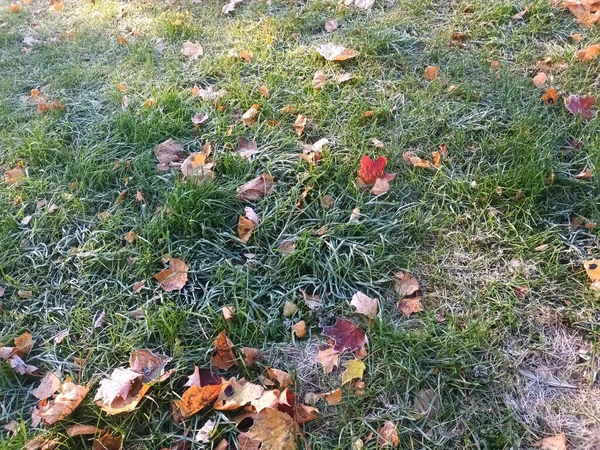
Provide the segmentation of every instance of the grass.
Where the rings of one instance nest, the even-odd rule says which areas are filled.
[[[28,177],[17,186],[0,186],[0,267],[3,287],[0,344],[29,329],[37,342],[27,360],[45,371],[59,369],[85,384],[126,363],[131,349],[148,348],[173,356],[174,376],[151,392],[138,409],[123,416],[105,416],[89,398],[67,419],[46,431],[30,428],[31,390],[38,380],[15,375],[7,364],[0,365],[0,422],[18,421],[21,429],[14,438],[5,432],[0,449],[22,449],[26,440],[43,432],[60,438],[63,448],[91,448],[89,441],[65,436],[66,427],[75,423],[111,428],[124,436],[126,449],[167,448],[187,431],[172,421],[170,405],[195,365],[208,368],[214,338],[224,328],[236,346],[256,346],[265,354],[264,365],[240,369],[243,376],[256,381],[266,363],[295,373],[300,395],[338,388],[338,374],[327,375],[313,362],[322,327],[340,316],[355,318],[348,301],[357,289],[380,299],[381,315],[368,328],[369,344],[364,397],[346,388],[340,406],[319,405],[321,417],[304,428],[313,449],[349,449],[357,438],[365,439],[389,419],[398,425],[401,449],[524,449],[545,436],[566,432],[571,448],[592,449],[600,447],[597,383],[598,297],[587,288],[581,261],[599,255],[597,230],[567,226],[577,215],[598,223],[600,192],[597,176],[586,182],[572,176],[600,164],[598,117],[586,122],[568,115],[561,104],[545,106],[531,80],[543,58],[568,63],[546,71],[561,94],[597,92],[599,61],[577,62],[574,51],[600,40],[598,29],[582,29],[568,12],[545,1],[378,1],[370,13],[351,6],[339,12],[335,2],[252,1],[225,17],[216,2],[127,2],[121,18],[119,1],[67,1],[62,13],[35,1],[16,15],[0,4],[0,160],[6,172],[22,161]],[[156,173],[153,147],[168,138],[178,139],[190,153],[210,140],[217,163],[215,181],[198,186],[180,181],[174,172]],[[246,247],[237,239],[237,220],[245,205],[235,198],[236,187],[264,172],[276,177],[275,191],[254,206],[262,221]],[[386,156],[396,177],[389,193],[376,198],[354,185],[361,155]],[[424,294],[424,311],[407,319],[396,310],[392,275],[400,269],[418,277]],[[164,293],[153,279],[165,253],[185,260],[191,267],[187,286],[180,292]],[[441,169],[430,171],[407,166],[401,155],[410,150],[426,158],[443,143],[450,149]],[[324,62],[313,46],[330,41],[361,51],[358,59],[343,64]],[[443,406],[435,418],[415,418],[412,404],[417,392],[435,388]],[[324,137],[333,142],[320,166],[310,167],[298,157],[302,144]],[[190,94],[192,87],[214,84],[228,92],[221,112]],[[237,448],[235,426],[225,415],[198,415],[189,420],[187,430],[198,430],[209,416],[219,418],[219,434]],[[578,387],[568,391],[524,378],[518,370],[546,370]],[[356,77],[343,85],[332,81],[320,92],[311,87],[317,69],[331,76],[350,70]],[[67,109],[38,114],[29,94],[34,87],[50,100],[60,100]],[[256,139],[260,152],[252,163],[233,154],[239,136]],[[288,104],[310,117],[304,136],[296,137],[292,125],[296,115],[280,112]],[[314,313],[303,305],[300,289],[323,294],[326,306]],[[186,39],[202,43],[205,55],[193,62],[179,52]],[[260,104],[258,125],[246,128],[237,118],[254,103]],[[302,318],[309,324],[309,336],[295,340],[289,326]],[[438,64],[441,76],[431,83],[423,80],[424,67]],[[233,304],[238,309],[234,322],[225,322],[219,308]],[[227,57],[230,49],[252,51],[252,62]],[[292,319],[281,315],[285,300],[301,306]],[[121,109],[120,81],[126,81],[130,108]],[[210,118],[195,131],[190,118],[201,111]],[[292,238],[297,245],[291,254],[281,254],[279,244]],[[304,210],[294,206],[305,187],[311,189]],[[335,17],[341,28],[329,35],[322,25]],[[327,194],[336,200],[330,210],[321,208],[320,198]],[[140,237],[132,244],[124,244],[123,235],[133,229]],[[104,310],[106,326],[94,330],[93,321]],[[57,345],[52,336],[67,328],[70,336]],[[353,208],[361,209],[360,223],[348,223]],[[467,33],[465,42],[452,44],[455,30]],[[23,51],[26,36],[38,39],[30,51]],[[530,9],[523,21],[511,18],[526,6]],[[566,148],[570,138],[582,142],[581,150]],[[132,284],[146,279],[146,288],[134,294]],[[72,358],[85,358],[88,363],[79,370]],[[33,298],[19,298],[20,290],[33,290]],[[261,84],[269,87],[270,98],[259,95]],[[371,138],[385,142],[385,149],[374,148]],[[583,34],[579,45],[570,38],[572,33]],[[150,109],[142,105],[151,96],[156,101]],[[127,35],[127,45],[119,45],[116,38]],[[159,38],[166,49],[155,50]],[[146,198],[135,202],[136,190]],[[19,223],[31,214],[29,226]],[[374,438],[365,447],[378,448]],[[138,38],[126,33],[140,29]]]

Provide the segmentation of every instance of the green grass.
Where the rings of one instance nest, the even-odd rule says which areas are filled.
[[[575,50],[600,41],[598,29],[581,29],[569,13],[542,0],[523,2],[377,0],[371,13],[351,6],[339,12],[336,2],[274,0],[272,5],[253,0],[224,17],[217,2],[128,2],[121,19],[117,0],[68,1],[60,14],[35,1],[15,15],[0,3],[0,88],[0,162],[6,171],[22,160],[28,176],[19,186],[0,185],[0,285],[5,288],[0,319],[0,345],[29,329],[37,342],[26,360],[46,371],[59,368],[79,383],[95,383],[89,396],[73,415],[44,432],[60,438],[63,448],[92,448],[89,440],[65,437],[66,426],[77,423],[113,428],[124,436],[126,449],[168,448],[185,430],[171,420],[171,405],[195,365],[208,368],[214,337],[224,328],[236,346],[256,346],[266,354],[264,363],[232,372],[256,381],[267,363],[296,374],[299,395],[338,388],[340,374],[326,375],[312,362],[323,326],[342,316],[356,319],[348,302],[357,289],[381,300],[381,315],[367,327],[369,340],[364,397],[344,388],[344,402],[336,406],[319,405],[321,416],[304,427],[313,450],[347,449],[391,420],[398,425],[401,449],[524,449],[543,437],[565,431],[573,448],[599,448],[586,430],[598,428],[599,412],[575,401],[556,404],[560,392],[522,379],[518,369],[550,364],[554,375],[578,385],[576,392],[597,395],[598,298],[587,287],[581,261],[599,255],[597,229],[570,229],[567,225],[577,214],[598,223],[600,188],[596,174],[589,182],[573,179],[574,174],[600,165],[598,117],[586,122],[568,115],[561,103],[546,107],[531,79],[537,72],[536,62],[548,57],[569,65],[548,72],[560,93],[596,94],[599,60],[583,64],[574,58]],[[91,401],[99,376],[127,363],[130,351],[143,346],[172,356],[175,375],[152,391],[135,412],[107,417]],[[175,172],[156,173],[153,146],[169,138],[178,139],[190,153],[210,140],[217,165],[215,181],[197,186],[180,180]],[[17,376],[2,363],[0,422],[20,422],[18,436],[0,438],[0,449],[18,449],[39,432],[28,423],[37,379]],[[274,191],[254,206],[262,221],[246,247],[237,239],[237,220],[246,205],[235,198],[236,187],[265,172],[276,178]],[[396,178],[389,193],[377,198],[355,187],[359,158],[385,155]],[[407,319],[396,310],[392,274],[400,269],[416,276],[422,284],[424,311]],[[167,294],[153,280],[166,252],[190,264],[189,281],[183,291]],[[434,418],[414,419],[413,400],[420,389],[434,388],[441,398],[441,412]],[[412,169],[401,158],[406,150],[426,158],[443,143],[449,153],[439,170]],[[331,41],[360,51],[360,57],[344,63],[325,62],[313,47]],[[322,163],[311,168],[298,157],[302,144],[324,137],[333,142]],[[225,415],[194,415],[187,429],[198,430],[208,417],[219,417],[219,433],[235,448],[235,426]],[[190,94],[193,85],[226,88],[222,111]],[[588,350],[586,359],[556,353],[556,330]],[[28,93],[35,88],[67,109],[39,114]],[[240,136],[256,139],[260,152],[251,163],[233,154]],[[561,418],[549,408],[519,409],[519,401],[542,390],[546,404],[561,409]],[[310,118],[300,139],[293,131],[294,115],[281,112],[289,104]],[[202,43],[205,56],[191,62],[179,52],[186,39]],[[315,313],[303,305],[300,289],[322,294],[326,305]],[[260,104],[258,126],[247,127],[237,118],[254,103]],[[311,329],[304,340],[294,339],[289,326],[303,318]],[[312,88],[312,76],[319,69],[331,77],[323,91]],[[441,68],[438,80],[425,82],[422,70],[432,63]],[[299,304],[301,309],[290,320],[281,314],[285,300]],[[253,52],[252,62],[226,57],[229,49]],[[233,322],[223,320],[220,307],[233,304],[238,312]],[[130,108],[121,109],[120,81],[126,81]],[[210,119],[194,131],[190,118],[201,111]],[[281,254],[277,246],[293,238],[297,245],[290,255]],[[324,21],[335,17],[341,27],[331,35],[324,31]],[[119,46],[117,38],[138,27],[142,34]],[[342,85],[330,80],[344,70],[356,76]],[[305,187],[311,189],[304,210],[294,206]],[[23,52],[23,36],[39,39],[30,53]],[[93,330],[94,316],[105,310],[105,327]],[[467,33],[463,46],[451,44],[455,30]],[[123,235],[133,229],[140,237],[132,244],[124,244]],[[319,201],[326,193],[336,200],[326,211]],[[68,328],[69,337],[55,345],[53,335]],[[569,152],[564,145],[577,138],[584,147]],[[353,208],[361,209],[360,223],[348,223]],[[526,5],[530,10],[523,21],[511,18]],[[134,294],[131,285],[146,279],[146,288]],[[523,299],[514,293],[519,285],[531,289]],[[32,299],[19,298],[18,290],[33,290]],[[72,358],[86,358],[87,364],[79,371]],[[257,91],[264,83],[272,94],[266,99]],[[167,46],[162,53],[154,49],[157,37]],[[571,33],[582,33],[583,43],[573,43]],[[373,147],[371,138],[385,142],[384,150]],[[556,361],[574,360],[568,371]],[[26,215],[34,216],[27,227],[19,223]],[[145,315],[139,320],[130,315],[140,308]],[[123,190],[128,194],[121,204],[114,203]],[[52,202],[59,206],[55,214],[46,213]],[[151,108],[142,105],[150,96],[156,100]],[[543,253],[533,250],[541,244],[550,244]],[[147,201],[134,200],[138,189]],[[365,447],[378,448],[374,438]]]

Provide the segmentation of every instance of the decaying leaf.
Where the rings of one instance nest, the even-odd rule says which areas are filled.
[[[19,183],[23,180],[25,176],[25,172],[21,164],[19,163],[12,169],[6,171],[5,176],[5,183],[8,185],[15,185]]]
[[[113,435],[109,432],[107,432],[99,438],[94,440],[92,450],[121,450],[123,446],[123,441],[122,437]]]
[[[328,373],[332,372],[335,368],[339,366],[340,357],[339,353],[334,351],[333,347],[327,346],[328,347],[320,348],[316,357],[316,362],[322,365],[324,373]]]
[[[294,122],[294,129],[297,135],[299,136],[303,133],[308,120],[307,116],[300,114],[299,113]]]
[[[157,170],[163,171],[167,170],[174,163],[182,162],[181,154],[183,150],[183,146],[178,142],[173,139],[169,139],[157,145],[154,149],[154,153],[159,163],[157,166]]]
[[[164,258],[164,262],[169,264],[168,268],[161,271],[155,275],[155,278],[159,283],[163,290],[169,292],[179,290],[183,288],[187,282],[189,267],[184,261],[178,258],[172,258],[168,257]]]
[[[256,121],[256,116],[257,118],[259,112],[258,109],[258,105],[254,105],[246,111],[241,117],[244,124],[249,126],[254,124]]]
[[[320,46],[316,48],[316,51],[328,61],[342,61],[354,58],[359,55],[359,52],[355,50],[345,48],[344,46],[338,45],[332,43],[328,43]]]
[[[364,363],[360,360],[355,359],[348,361],[343,366],[347,368],[342,375],[342,386],[350,382],[355,379],[362,379],[364,371],[366,367]]]
[[[324,399],[327,403],[331,405],[335,405],[341,403],[342,399],[342,389],[337,389],[335,390],[324,394],[320,394],[320,397]]]
[[[592,175],[591,169],[587,168],[583,170],[575,175],[574,176],[575,179],[583,180],[587,180],[591,179]]]
[[[558,92],[553,88],[548,88],[546,90],[542,96],[542,100],[545,104],[550,105],[551,105],[555,104],[558,98]]]
[[[218,89],[214,86],[211,85],[206,88],[200,88],[192,94],[197,96],[204,100],[208,100],[216,102],[226,95],[227,91],[223,89]]]
[[[248,366],[253,366],[256,362],[256,361],[260,356],[260,351],[256,348],[247,347],[243,347],[241,352],[243,360],[247,367]]]
[[[231,410],[238,409],[260,398],[265,391],[263,387],[249,382],[242,378],[238,382],[235,378],[231,378],[230,380],[222,384],[220,393],[214,404],[214,408],[217,410]]]
[[[67,381],[59,386],[60,392],[51,399],[47,399],[41,400],[37,406],[32,409],[32,423],[35,428],[42,420],[45,425],[51,425],[63,419],[72,413],[80,404],[89,391],[88,387],[77,385],[69,381]]]
[[[430,161],[422,159],[413,152],[408,151],[403,153],[403,158],[405,162],[411,164],[415,167],[422,168],[432,168],[434,167]]]
[[[256,142],[252,140],[242,137],[238,138],[238,145],[237,152],[242,158],[250,160],[258,151]]]
[[[297,450],[296,437],[301,433],[295,421],[287,414],[270,408],[266,408],[256,415],[253,425],[247,433],[249,437],[262,442],[261,450]]]
[[[198,42],[185,41],[182,46],[182,51],[183,55],[193,60],[194,60],[203,55],[203,48]]]
[[[433,389],[421,389],[415,398],[413,406],[416,412],[421,416],[431,418],[435,417],[438,413],[440,408],[440,401],[436,393]]]
[[[146,383],[158,380],[165,374],[165,366],[173,359],[164,355],[153,353],[152,351],[145,349],[140,349],[132,351],[129,362],[131,370],[142,374],[142,381]]]
[[[259,92],[263,97],[267,98],[271,95],[270,94],[268,87],[265,85],[261,85],[259,88]]]
[[[437,66],[427,66],[424,71],[424,78],[429,81],[433,81],[434,80],[438,77],[439,69]]]
[[[60,388],[61,384],[60,376],[62,376],[58,370],[57,372],[47,372],[40,382],[37,388],[32,391],[32,395],[40,400],[44,400],[50,397]]]
[[[210,405],[212,405],[219,395],[221,389],[221,385],[209,385],[201,387],[195,385],[188,388],[183,394],[180,400],[176,401],[176,404],[184,418],[188,417],[200,411]]]
[[[232,305],[227,305],[229,306],[225,306],[221,309],[223,317],[227,321],[231,321],[234,319],[236,311],[236,307]]]
[[[388,179],[388,178],[383,177],[385,178],[377,178],[375,183],[373,186],[370,191],[373,195],[378,196],[383,194],[389,192],[390,188],[390,185]]]
[[[71,437],[83,435],[92,435],[101,433],[105,430],[89,425],[71,425],[67,430],[67,434]]]
[[[237,190],[237,200],[242,201],[255,202],[261,199],[265,195],[269,193],[273,187],[274,183],[274,178],[268,174],[263,174],[239,187]]]
[[[409,297],[401,299],[397,302],[397,307],[405,316],[409,317],[411,314],[419,312],[423,310],[421,303],[421,297]]]
[[[571,94],[564,99],[565,108],[569,111],[572,115],[581,117],[585,119],[589,119],[595,116],[597,111],[594,108],[595,102],[595,98],[591,96],[583,97],[577,95]]]
[[[223,14],[227,14],[235,10],[235,9],[239,4],[243,3],[244,0],[230,0],[229,2],[225,4],[222,8],[222,12]]]
[[[323,326],[323,334],[328,337],[334,340],[335,344],[333,350],[340,353],[347,350],[352,352],[359,351],[363,351],[367,341],[366,332],[351,322],[345,319],[337,318],[335,324],[332,326]]]
[[[290,374],[282,370],[270,367],[266,367],[266,371],[268,376],[271,381],[276,381],[281,389],[285,389],[287,387],[292,385],[293,380]]]
[[[208,114],[204,113],[198,113],[191,117],[191,119],[192,123],[197,126],[207,121],[209,117]]]
[[[313,86],[316,90],[322,90],[325,86],[327,83],[327,75],[322,71],[318,71],[314,74],[312,82]]]
[[[204,443],[208,443],[211,439],[211,436],[216,426],[215,422],[209,419],[200,429],[196,435],[195,438],[196,441]]]
[[[396,292],[400,297],[404,297],[412,295],[417,292],[420,288],[418,280],[414,277],[410,275],[400,271],[399,271],[394,274],[394,288]]]
[[[397,447],[399,444],[399,438],[397,429],[395,424],[390,421],[386,421],[383,426],[379,429],[378,444],[383,447],[389,446],[393,447]]]
[[[562,433],[557,435],[549,437],[544,438],[534,443],[533,446],[542,450],[567,450],[567,439],[565,434]]]
[[[378,303],[377,299],[369,297],[362,292],[358,291],[353,296],[351,300],[350,304],[356,308],[356,312],[360,314],[364,315],[373,320],[377,315],[378,309]]]
[[[591,27],[600,22],[600,2],[597,0],[562,0],[562,6],[568,8],[580,24],[584,27]]]
[[[228,338],[225,329],[219,333],[214,344],[215,350],[211,358],[211,365],[216,368],[224,370],[228,370],[232,367],[237,365],[235,354],[233,352],[233,344]]]
[[[584,267],[587,274],[591,282],[595,282],[600,280],[600,259],[594,259],[590,260],[584,262]]]
[[[205,181],[212,179],[214,176],[213,168],[215,163],[207,162],[212,150],[212,146],[210,142],[207,141],[203,147],[202,152],[195,152],[189,155],[183,162],[180,168],[184,178],[198,185]]]

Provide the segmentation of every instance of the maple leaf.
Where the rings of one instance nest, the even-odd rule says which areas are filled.
[[[320,411],[316,408],[302,404],[297,404],[295,408],[295,415],[294,419],[299,426],[306,422],[314,420],[318,418],[317,413]]]
[[[334,391],[319,395],[330,405],[335,405],[341,403],[342,399],[342,389],[337,389]]]
[[[175,402],[181,413],[184,418],[188,417],[200,411],[214,402],[217,398],[221,390],[221,385],[210,385],[202,387],[196,386],[195,385],[188,388],[183,394],[180,400]]]
[[[131,370],[142,374],[142,381],[146,383],[157,380],[162,377],[165,372],[165,365],[169,363],[172,359],[164,355],[156,354],[146,349],[141,349],[139,350],[135,350],[131,353],[129,362]]]
[[[596,59],[600,53],[600,44],[594,44],[589,46],[584,49],[577,52],[575,57],[581,61],[590,61]]]
[[[200,429],[196,435],[195,440],[199,442],[208,443],[214,430],[216,426],[215,422],[209,419]]]
[[[251,140],[243,137],[238,137],[238,145],[237,152],[242,158],[246,159],[251,160],[258,151],[256,141]]]
[[[534,83],[536,87],[543,87],[546,83],[548,79],[548,76],[543,72],[539,72],[538,74],[533,77],[533,83]]]
[[[40,400],[46,399],[52,396],[61,386],[60,373],[59,371],[55,372],[48,372],[42,379],[39,384],[37,388],[32,391],[32,395],[33,395]]]
[[[419,312],[423,310],[421,303],[421,297],[411,297],[407,298],[404,298],[398,301],[396,305],[400,312],[401,312],[408,317],[412,314]]]
[[[359,180],[366,185],[374,185],[378,178],[383,178],[385,174],[384,170],[387,163],[387,159],[384,155],[379,157],[373,161],[369,156],[365,155],[360,159],[360,167],[358,171]]]
[[[163,171],[168,170],[169,166],[182,160],[181,155],[182,150],[183,152],[183,146],[178,142],[173,139],[169,139],[155,146],[154,153],[159,163],[157,166],[157,169]]]
[[[260,398],[265,391],[263,387],[249,382],[242,378],[238,382],[234,377],[221,385],[221,390],[217,399],[213,407],[217,410],[231,410],[238,409]]]
[[[301,433],[295,421],[287,414],[267,407],[255,416],[253,425],[247,433],[249,437],[262,442],[261,450],[297,450],[296,437]]]
[[[123,443],[122,437],[114,436],[109,432],[106,432],[104,435],[97,439],[94,439],[93,444],[93,450],[121,450]]]
[[[437,66],[427,66],[424,71],[424,78],[429,81],[433,81],[434,80],[438,77],[439,69]]]
[[[388,192],[390,189],[390,185],[388,179],[389,178],[384,177],[382,178],[377,178],[374,185],[373,186],[370,191],[373,195],[378,196]]]
[[[567,439],[565,434],[563,433],[557,435],[549,437],[544,438],[536,442],[532,445],[536,448],[539,448],[543,450],[567,450]]]
[[[290,374],[282,370],[276,369],[270,367],[266,367],[267,374],[270,380],[277,381],[280,388],[283,389],[293,384],[293,380]]]
[[[364,349],[364,347],[367,343],[367,338],[365,332],[354,324],[346,319],[336,318],[336,323],[332,326],[323,326],[323,334],[335,341],[335,345],[333,347],[333,351],[341,353],[347,350],[352,351],[359,351]]]
[[[585,119],[589,119],[595,116],[597,112],[593,109],[595,102],[595,98],[591,96],[583,97],[577,95],[571,94],[564,99],[565,108],[574,116],[579,116]]]
[[[84,386],[77,385],[69,381],[60,385],[60,391],[52,400],[45,399],[40,402],[37,407],[32,408],[32,423],[35,428],[42,420],[45,425],[51,425],[63,419],[72,413],[79,405],[88,393],[89,388]]]
[[[325,30],[329,33],[333,32],[334,31],[338,28],[338,21],[333,19],[329,20],[328,19],[325,23]]]
[[[105,378],[100,381],[100,386],[94,398],[94,401],[100,402],[104,405],[111,405],[119,397],[123,400],[127,399],[130,393],[141,380],[142,374],[129,369],[116,368],[109,377]]]
[[[369,297],[362,292],[358,291],[353,296],[351,300],[350,304],[356,308],[356,312],[364,315],[372,319],[376,317],[378,309],[378,303],[377,299]]]
[[[364,371],[366,367],[364,363],[365,362],[356,359],[348,361],[343,366],[347,368],[342,375],[342,386],[357,378],[361,379],[363,375]]]
[[[354,58],[359,55],[359,52],[355,50],[345,48],[344,46],[338,45],[332,43],[328,43],[320,46],[316,48],[316,51],[328,61],[343,61]]]
[[[399,445],[399,441],[398,432],[396,427],[394,423],[390,421],[386,421],[383,426],[379,429],[378,444],[383,447],[387,446],[396,447]]]
[[[410,275],[400,271],[399,271],[394,274],[395,283],[394,286],[395,291],[400,297],[404,297],[412,295],[420,289],[419,283],[417,279]]]
[[[203,48],[198,42],[185,41],[182,46],[182,51],[183,55],[188,57],[193,60],[195,60],[199,57],[203,55]]]
[[[163,290],[169,292],[182,289],[185,285],[187,283],[189,266],[181,259],[167,257],[162,260],[170,265],[168,269],[164,269],[154,276],[159,283]]]
[[[265,195],[269,193],[273,187],[274,183],[274,178],[268,174],[263,174],[239,187],[237,190],[237,199],[240,201],[254,202],[260,200]]]
[[[219,369],[226,370],[230,369],[232,367],[237,365],[236,357],[232,350],[233,348],[233,344],[228,338],[225,330],[222,330],[217,337],[214,343],[215,350],[211,359],[211,365]]]

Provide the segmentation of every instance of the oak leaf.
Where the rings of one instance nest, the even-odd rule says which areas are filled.
[[[211,365],[216,368],[224,370],[228,370],[232,367],[237,365],[235,354],[233,352],[233,344],[228,338],[225,329],[219,333],[214,343],[215,350],[211,359]]]
[[[369,297],[362,292],[358,291],[353,296],[351,300],[350,304],[356,308],[356,312],[360,314],[364,315],[373,320],[376,316],[378,311],[378,303],[377,299]]]
[[[270,192],[274,185],[274,178],[268,174],[263,174],[239,187],[237,190],[237,199],[240,201],[254,202],[260,200],[262,197]]]
[[[268,408],[266,408],[256,415],[253,425],[247,433],[249,437],[262,442],[261,450],[297,450],[296,438],[300,433],[299,428],[293,418],[283,412]]]
[[[316,51],[328,61],[342,61],[354,58],[359,55],[359,52],[355,50],[345,48],[344,46],[338,45],[332,43],[328,43],[320,46],[316,48]]]
[[[364,331],[353,323],[345,319],[337,318],[335,324],[332,326],[323,326],[323,334],[328,337],[334,340],[335,344],[333,350],[340,353],[348,350],[353,352],[364,350],[364,348],[367,343],[367,338]]]
[[[169,268],[164,269],[154,276],[163,290],[169,292],[182,289],[185,285],[187,283],[189,266],[182,260],[178,258],[172,258],[168,257],[164,258],[164,262],[169,264]]]

